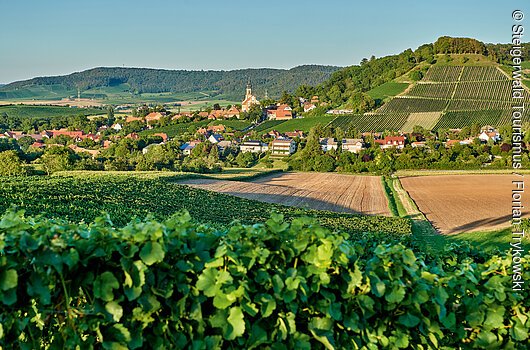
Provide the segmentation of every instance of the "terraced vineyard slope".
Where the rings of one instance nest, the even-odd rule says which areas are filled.
[[[411,132],[414,126],[418,125],[427,129],[436,130],[440,128],[458,128],[475,123],[482,125],[491,125],[496,127],[510,123],[511,109],[513,103],[511,83],[510,78],[496,66],[450,66],[434,65],[429,68],[422,80],[418,82],[403,94],[395,97],[374,112],[368,113],[361,116],[341,116],[332,122],[332,126],[339,126],[344,129],[356,128],[361,131],[371,131],[400,130],[406,132]],[[525,103],[530,103],[530,94],[524,89],[522,98]],[[529,113],[525,112],[524,121],[530,121]]]

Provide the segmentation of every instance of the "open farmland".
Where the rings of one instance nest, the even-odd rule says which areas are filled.
[[[498,230],[510,226],[511,212],[510,194],[513,187],[511,181],[518,179],[513,175],[439,175],[435,176],[422,176],[401,178],[402,185],[416,203],[418,207],[437,230],[445,234],[451,234],[465,232]],[[523,203],[525,207],[529,208],[529,203]],[[529,211],[525,210],[524,214],[528,217]]]
[[[251,182],[228,181],[207,179],[195,179],[183,180],[179,184],[186,184],[194,187],[232,195],[253,200],[299,207],[340,212],[390,216],[387,200],[383,191],[380,176],[359,176],[322,173],[286,173],[284,174],[275,174],[263,177]]]

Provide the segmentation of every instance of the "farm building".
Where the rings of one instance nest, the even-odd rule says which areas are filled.
[[[420,148],[427,147],[426,142],[422,141],[414,141],[416,142],[412,142],[411,145],[412,148]]]
[[[127,116],[125,120],[126,123],[130,123],[134,121],[138,121],[143,122],[143,119],[140,117]]]
[[[233,106],[229,109],[212,110],[210,114],[208,115],[208,119],[217,120],[215,119],[235,118],[239,118],[241,112],[237,107]]]
[[[221,124],[219,125],[215,125],[207,126],[209,127],[205,130],[215,133],[225,132],[226,130],[225,126]]]
[[[272,130],[270,131],[265,135],[273,138],[278,138],[282,135],[276,130]]]
[[[220,152],[222,152],[228,148],[231,148],[234,144],[234,142],[232,141],[222,140],[224,141],[221,141],[216,144]]]
[[[296,144],[293,139],[279,138],[272,141],[270,149],[271,149],[271,154],[276,155],[288,155],[293,154],[296,150]]]
[[[160,133],[155,133],[151,136],[158,136],[162,138],[163,142],[166,142],[168,139],[168,135],[166,133],[162,133],[162,132]]]

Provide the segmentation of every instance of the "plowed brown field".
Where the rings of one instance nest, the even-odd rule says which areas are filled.
[[[266,202],[307,208],[340,212],[390,216],[387,199],[383,191],[380,176],[359,176],[328,173],[282,173],[268,176],[249,182],[203,179],[192,179],[179,181],[179,184],[184,184],[199,188],[228,194],[244,198]]]
[[[497,230],[510,226],[511,214],[511,202],[512,180],[519,180],[523,178],[513,175],[442,175],[434,176],[405,177],[400,179],[404,188],[434,227],[442,233],[449,234],[464,232]],[[530,205],[529,195],[523,198],[523,205],[528,209]],[[525,208],[524,215],[529,217],[529,211]]]

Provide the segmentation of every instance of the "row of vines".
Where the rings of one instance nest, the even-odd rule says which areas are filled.
[[[299,218],[289,222],[276,213],[264,223],[245,226],[235,223],[221,231],[192,223],[187,212],[162,222],[135,220],[123,228],[115,228],[105,216],[89,224],[76,224],[39,218],[25,218],[21,212],[8,211],[0,220],[0,348],[93,349],[217,349],[221,348],[328,349],[458,349],[486,348],[527,349],[530,326],[530,296],[528,290],[517,293],[511,291],[510,256],[480,252],[465,246],[453,247],[437,256],[414,252],[409,238],[393,239],[383,236],[351,236],[321,228],[310,218]],[[528,255],[521,260],[524,281],[530,278],[530,259]]]

